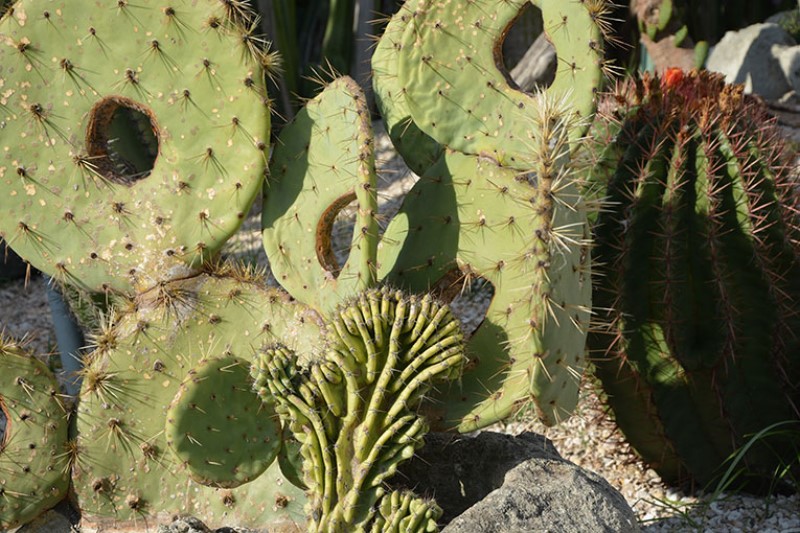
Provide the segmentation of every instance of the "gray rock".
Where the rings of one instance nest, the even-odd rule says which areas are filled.
[[[750,26],[737,31],[728,32],[710,53],[706,66],[710,70],[724,74],[728,83],[744,83],[746,92],[758,94],[767,99],[778,99],[791,89],[776,54],[788,47],[797,45],[791,36],[782,28],[776,24],[763,23]]]
[[[792,46],[790,47],[777,47],[774,51],[785,77],[793,91],[800,92],[800,46]]]
[[[549,440],[540,435],[525,433],[516,437],[484,431],[476,437],[432,433],[426,436],[426,445],[413,460],[401,466],[400,471],[405,480],[401,485],[423,495],[434,497],[443,510],[442,523],[447,523],[442,533],[521,532],[598,532],[623,533],[640,531],[635,515],[622,496],[602,478],[562,458]]]
[[[19,528],[16,533],[69,533],[73,531],[73,527],[68,517],[62,513],[54,510],[50,510],[43,513],[32,521]]]

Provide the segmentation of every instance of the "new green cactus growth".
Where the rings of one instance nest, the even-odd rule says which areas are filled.
[[[165,432],[169,448],[187,468],[190,477],[202,485],[227,488],[236,487],[253,480],[264,472],[276,457],[281,447],[281,424],[274,410],[265,409],[259,396],[253,391],[249,373],[249,363],[237,357],[229,356],[206,359],[199,362],[198,366],[189,371],[167,411]]]
[[[16,343],[0,335],[0,407],[5,417],[5,427],[0,450],[0,526],[5,530],[12,529],[27,522],[56,504],[65,497],[69,484],[69,467],[71,459],[67,447],[67,409],[61,402],[57,383],[52,373],[46,366],[24,350]]]
[[[260,188],[268,154],[269,110],[263,78],[264,67],[274,61],[253,31],[252,16],[243,3],[220,0],[143,0],[134,2],[78,3],[62,0],[18,0],[11,14],[1,20],[0,77],[2,84],[3,153],[0,164],[0,236],[33,265],[56,279],[96,291],[111,290],[126,292],[149,287],[211,257],[239,226]]]
[[[271,177],[264,191],[265,198],[262,219],[264,245],[276,278],[291,294],[305,303],[324,311],[332,310],[342,299],[374,284],[376,276],[377,220],[377,197],[373,138],[368,110],[362,91],[352,79],[343,76],[334,81],[304,107],[280,135],[270,167]],[[353,201],[357,204],[355,229],[347,262],[340,266],[331,247],[331,232],[336,215]]]
[[[465,359],[460,328],[447,307],[439,304],[429,295],[408,297],[385,288],[370,290],[343,305],[334,313],[329,326],[330,346],[320,359],[305,370],[297,368],[294,353],[278,344],[264,351],[254,372],[257,383],[268,388],[267,401],[274,401],[302,446],[305,482],[309,489],[309,531],[375,531],[384,526],[391,531],[405,524],[413,531],[432,531],[440,511],[432,503],[399,493],[387,493],[382,483],[396,472],[397,464],[413,455],[428,428],[425,419],[416,413],[416,408],[436,382],[458,378]]]
[[[641,84],[627,83],[618,90],[610,102],[618,108],[603,121],[615,135],[598,141],[605,147],[591,177],[607,198],[610,208],[598,215],[595,252],[599,273],[594,297],[599,321],[608,327],[589,336],[594,363],[619,425],[638,452],[670,483],[709,483],[723,473],[719,469],[728,456],[754,434],[775,422],[800,418],[797,382],[800,378],[800,348],[796,334],[800,329],[800,263],[796,245],[799,227],[786,167],[781,164],[781,145],[761,106],[743,96],[741,86],[726,86],[720,76],[708,73],[669,71],[663,80],[646,78]],[[769,479],[782,457],[797,457],[796,444],[777,441],[751,447],[745,457],[746,473],[739,481]]]
[[[306,353],[312,353],[309,346],[323,335],[317,315],[279,291],[258,286],[264,281],[244,271],[230,268],[163,283],[139,296],[112,326],[96,338],[97,349],[88,357],[77,413],[78,451],[73,477],[78,506],[87,522],[123,524],[184,513],[201,516],[211,525],[222,525],[227,518],[235,515],[237,524],[247,528],[303,522],[303,493],[284,478],[276,461],[257,478],[236,488],[220,489],[215,486],[235,484],[256,475],[254,465],[242,454],[240,479],[225,478],[218,469],[202,468],[176,436],[184,427],[181,417],[196,417],[197,413],[181,412],[182,407],[202,406],[201,398],[190,401],[185,394],[207,396],[212,404],[226,395],[224,390],[209,394],[212,383],[206,379],[192,391],[193,384],[182,384],[198,375],[217,374],[217,382],[231,384],[227,375],[220,376],[218,361],[233,358],[249,361],[263,345],[280,342]],[[202,431],[219,423],[210,406],[200,407],[209,415],[197,429],[196,441],[202,443],[209,463],[226,463],[231,460],[231,433]],[[229,414],[247,416],[240,427],[247,428],[269,423],[270,411],[265,407],[247,415],[242,404],[228,407]],[[248,380],[238,372],[242,380],[236,387],[248,387]],[[205,359],[215,360],[204,368],[198,366]],[[209,487],[192,479],[209,479]],[[164,432],[170,418],[172,427]]]

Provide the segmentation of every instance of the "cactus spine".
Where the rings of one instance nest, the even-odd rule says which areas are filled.
[[[599,215],[595,229],[598,276],[594,300],[608,329],[590,335],[593,360],[620,427],[640,454],[669,482],[706,484],[718,478],[723,461],[752,435],[774,422],[798,418],[800,366],[797,333],[800,329],[800,261],[795,247],[799,222],[788,197],[791,193],[776,132],[763,124],[767,120],[763,109],[742,95],[742,87],[726,86],[720,76],[707,73],[669,71],[663,80],[646,78],[641,84],[625,83],[612,98],[618,108],[605,122],[616,135],[600,141],[606,148],[591,176],[613,207]],[[789,442],[774,442],[775,453],[760,442],[746,454],[747,474],[742,481],[769,478],[773,467],[794,451]]]

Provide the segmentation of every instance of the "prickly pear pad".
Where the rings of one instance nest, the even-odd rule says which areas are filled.
[[[380,111],[386,131],[392,140],[392,144],[412,171],[420,176],[443,155],[443,146],[419,129],[418,125],[414,122],[405,100],[404,87],[398,75],[399,49],[404,46],[403,37],[406,26],[413,18],[413,14],[418,0],[407,0],[389,21],[375,49],[372,60],[372,78],[375,101]]]
[[[432,0],[418,0],[409,7],[401,45],[397,49],[399,98],[403,96],[417,126],[436,141],[461,152],[492,157],[505,166],[524,169],[530,164],[531,137],[524,120],[533,104],[531,96],[516,89],[497,66],[501,40],[529,0],[474,0],[467,2]],[[532,3],[541,8],[544,21],[544,30],[556,48],[559,65],[554,83],[546,90],[551,98],[565,98],[579,116],[588,117],[594,110],[596,89],[600,86],[603,75],[602,18],[606,3],[601,0],[539,0]],[[586,124],[570,133],[572,138],[580,138],[585,132]]]
[[[262,215],[263,243],[275,277],[286,290],[301,301],[323,311],[332,310],[344,298],[370,286],[376,277],[375,259],[377,244],[377,196],[373,137],[369,112],[363,92],[351,78],[344,77],[336,79],[299,112],[292,123],[283,128],[275,149],[270,169],[270,178],[264,190],[264,207]],[[353,201],[358,205],[348,261],[339,267],[331,247],[331,233],[336,215]]]
[[[438,392],[428,411],[433,425],[463,432],[471,431],[503,419],[524,407],[532,407],[543,421],[551,426],[569,415],[577,401],[578,387],[584,364],[584,345],[588,326],[591,284],[584,207],[575,186],[565,182],[553,187],[554,196],[545,192],[544,172],[534,188],[526,181],[528,176],[500,166],[490,160],[449,152],[416,183],[385,232],[379,256],[380,277],[410,290],[424,291],[441,280],[451,283],[447,275],[454,270],[460,274],[454,288],[468,286],[471,279],[481,276],[496,288],[484,320],[466,343],[470,360],[460,381]]]
[[[219,353],[249,361],[262,345],[282,341],[304,353],[314,353],[311,344],[325,337],[315,315],[280,291],[261,288],[246,272],[236,271],[204,274],[166,283],[141,295],[98,344],[99,348],[89,357],[84,375],[77,421],[79,454],[72,474],[76,497],[86,522],[120,525],[140,523],[143,519],[168,518],[175,513],[202,516],[209,526],[276,527],[303,521],[304,494],[283,477],[276,461],[255,480],[235,488],[221,489],[204,486],[192,480],[185,466],[169,451],[164,430],[168,409],[188,374],[203,359]],[[224,438],[235,440],[239,436],[228,435]]]
[[[63,499],[69,486],[69,458],[67,453],[67,411],[59,399],[58,385],[54,376],[44,364],[22,350],[19,346],[0,337],[0,405],[6,418],[6,425],[0,453],[0,526],[3,530],[12,529],[31,520]]]
[[[0,21],[0,116],[4,125],[0,159],[0,236],[36,267],[59,279],[94,290],[111,289],[125,292],[149,287],[171,275],[169,270],[209,259],[238,227],[262,184],[270,123],[261,63],[267,60],[240,9],[234,10],[224,0],[202,0],[77,2],[69,0],[19,0],[11,15]]]
[[[229,356],[206,359],[189,372],[168,409],[165,429],[169,448],[186,467],[191,478],[203,485],[225,488],[237,487],[258,477],[274,461],[281,446],[281,425],[277,414],[264,403],[253,389],[248,363],[240,358]]]

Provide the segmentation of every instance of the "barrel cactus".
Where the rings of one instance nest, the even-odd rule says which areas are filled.
[[[800,419],[800,347],[797,340],[800,329],[800,268],[796,190],[789,179],[777,131],[770,126],[763,107],[713,73],[671,70],[663,77],[622,84],[610,100],[601,123],[609,137],[597,139],[603,149],[588,181],[606,196],[609,208],[600,213],[594,229],[597,272],[594,299],[601,327],[589,337],[592,360],[620,428],[646,462],[671,484],[706,484],[719,479],[721,465],[754,434],[776,422]],[[744,457],[745,474],[739,481],[754,488],[783,462],[797,457],[797,443],[780,439],[755,444]]]

